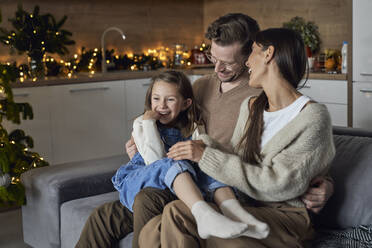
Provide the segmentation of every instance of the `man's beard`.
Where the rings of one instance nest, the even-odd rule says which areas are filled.
[[[226,79],[221,80],[223,79],[219,78],[220,79],[222,83],[227,83],[232,82],[236,80],[246,72],[248,68],[244,66],[242,66],[242,67],[230,77]]]

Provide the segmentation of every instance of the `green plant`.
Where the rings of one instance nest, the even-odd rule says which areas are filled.
[[[3,120],[7,120],[18,125],[22,119],[33,119],[33,114],[32,107],[27,103],[18,103],[14,102],[13,95],[10,83],[15,81],[19,73],[19,71],[15,64],[11,65],[3,64],[0,63],[0,207],[15,204],[20,205],[25,203],[24,188],[20,181],[20,177],[22,173],[30,169],[48,165],[48,163],[42,159],[38,153],[27,150],[33,147],[33,140],[30,136],[26,135],[24,131],[19,129],[12,130],[9,134],[3,125]]]
[[[283,27],[291,29],[296,31],[300,33],[300,34],[303,39],[305,45],[308,46],[313,54],[319,52],[320,47],[320,43],[321,43],[319,35],[318,26],[313,22],[309,21],[307,22],[301,17],[297,16],[293,18],[288,22],[283,23]]]
[[[61,20],[57,21],[51,13],[44,14],[40,14],[40,9],[37,4],[31,14],[23,9],[22,5],[18,5],[18,8],[15,14],[15,17],[9,19],[14,29],[12,30],[7,30],[3,28],[0,28],[0,41],[4,44],[10,47],[12,54],[15,50],[20,54],[26,52],[29,57],[36,63],[35,66],[39,66],[43,58],[46,53],[56,53],[63,56],[69,52],[67,46],[75,44],[75,41],[71,40],[72,33],[62,28],[68,16],[64,16]],[[38,69],[43,70],[43,68],[39,68]]]

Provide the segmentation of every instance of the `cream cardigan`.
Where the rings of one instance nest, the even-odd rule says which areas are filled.
[[[152,119],[147,120],[143,120],[143,114],[134,120],[133,124],[133,128],[132,135],[138,151],[144,160],[145,164],[148,165],[156,161],[166,157],[163,140],[162,142],[157,126],[156,120]],[[204,126],[196,126],[191,139],[198,139],[199,134],[205,133],[205,129]]]
[[[259,165],[253,165],[242,161],[239,155],[223,152],[219,147],[218,143],[214,142],[209,136],[203,134],[199,137],[207,144],[207,146],[199,163],[199,167],[207,174],[220,182],[233,186],[249,196],[259,201],[270,202],[286,202],[292,206],[303,207],[303,202],[298,198],[308,189],[310,181],[317,175],[324,175],[328,170],[331,162],[335,154],[335,149],[333,141],[331,120],[327,109],[324,105],[317,103],[311,103],[304,108],[300,113],[274,136],[273,136],[263,148],[261,152],[263,160]],[[242,151],[238,151],[237,146],[244,132],[245,127],[249,114],[248,103],[250,98],[246,98],[242,103],[238,120],[231,140],[232,146],[236,149],[236,153],[241,155]]]

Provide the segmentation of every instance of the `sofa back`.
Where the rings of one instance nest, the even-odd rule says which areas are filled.
[[[355,227],[361,225],[372,225],[372,136],[372,132],[359,129],[349,128],[342,128],[334,127],[334,140],[336,148],[336,155],[332,163],[330,174],[334,181],[334,193],[325,207],[316,218],[316,222],[323,227],[332,228],[342,228]]]

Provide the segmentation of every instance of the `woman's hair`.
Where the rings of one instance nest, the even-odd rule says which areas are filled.
[[[236,42],[242,43],[242,55],[247,57],[251,52],[252,41],[252,37],[259,31],[259,27],[256,21],[252,18],[244,14],[238,13],[231,13],[220,17],[208,26],[205,36],[206,38],[212,41],[216,42],[216,44],[223,46],[231,45]]]
[[[195,124],[202,125],[201,116],[201,111],[199,106],[194,97],[193,90],[190,81],[187,76],[183,73],[178,71],[174,71],[170,70],[161,73],[155,76],[151,79],[151,83],[148,89],[146,94],[145,105],[145,110],[151,110],[151,102],[152,90],[155,83],[159,81],[163,81],[167,83],[176,85],[179,93],[186,101],[189,97],[192,101],[191,105],[185,110],[179,113],[177,117],[175,127],[179,128],[184,138],[191,136],[195,129]]]
[[[304,75],[306,70],[307,58],[303,41],[300,34],[292,30],[283,28],[273,28],[258,32],[254,38],[254,42],[261,47],[264,52],[270,46],[274,46],[274,51],[273,58],[277,65],[282,76],[297,90],[298,86]],[[249,120],[245,129],[245,132],[238,146],[243,148],[243,160],[253,164],[258,164],[261,159],[261,138],[263,131],[264,124],[263,117],[264,110],[268,107],[268,99],[264,91],[255,100],[250,109]]]

